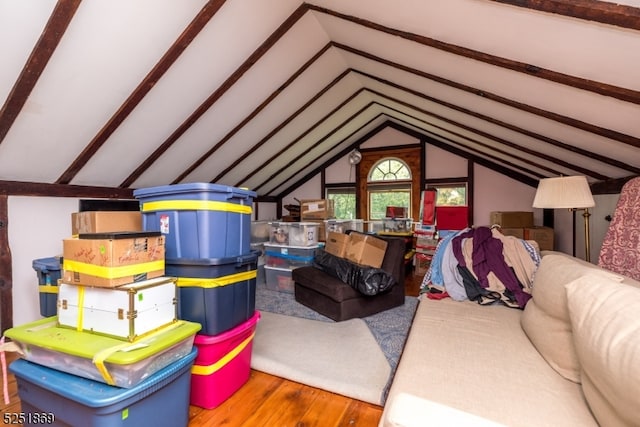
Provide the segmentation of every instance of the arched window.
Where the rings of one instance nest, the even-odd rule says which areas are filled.
[[[369,173],[368,182],[383,181],[396,181],[400,180],[411,181],[411,171],[403,161],[393,158],[384,158],[374,165]]]
[[[389,157],[385,157],[373,165],[369,171],[367,181],[367,186],[369,214],[369,219],[374,220],[386,218],[387,206],[402,207],[407,209],[407,216],[411,219],[411,190],[412,178],[411,171],[405,162],[397,158]]]

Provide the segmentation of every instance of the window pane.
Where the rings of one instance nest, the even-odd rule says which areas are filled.
[[[395,190],[391,191],[377,190],[369,192],[369,218],[373,220],[386,218],[386,206],[393,206],[406,207],[410,216],[410,200],[411,198],[410,189],[406,189],[404,190]]]
[[[466,186],[434,186],[437,190],[436,206],[463,206],[467,205],[466,192]]]
[[[396,159],[388,158],[381,161],[373,167],[369,175],[369,182],[376,181],[411,180],[411,173],[408,167],[401,161]]]
[[[356,199],[354,190],[327,190],[327,198],[334,201],[334,214],[336,219],[356,219]]]

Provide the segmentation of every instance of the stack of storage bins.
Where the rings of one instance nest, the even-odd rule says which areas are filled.
[[[248,190],[210,183],[191,183],[147,188],[134,191],[134,196],[140,201],[144,230],[161,232],[166,239],[166,275],[177,277],[178,293],[178,318],[199,323],[203,328],[194,340],[199,352],[192,371],[190,404],[210,409],[217,407],[249,380],[253,338],[260,315],[255,309],[255,294],[258,254],[251,250],[251,221],[253,200],[257,194]]]
[[[57,285],[62,273],[62,259],[58,256],[43,258],[33,260],[32,267],[36,272],[38,280],[39,290],[40,316],[47,317],[55,316],[57,312],[57,299],[58,289]]]
[[[172,395],[189,393],[190,373],[197,351],[193,347],[195,335],[202,328],[198,323],[177,320],[175,278],[164,277],[164,238],[158,233],[130,232],[83,234],[63,241],[62,275],[58,281],[57,315],[10,329],[4,333],[21,348],[24,360],[16,360],[10,368],[16,377],[23,411],[38,418],[25,419],[25,424],[86,425],[139,425],[148,419],[169,420],[176,426],[188,424],[188,400],[172,399]],[[46,270],[35,264],[40,275]]]
[[[269,243],[270,227],[269,221],[265,220],[251,221],[251,251],[258,253],[257,276],[257,286],[263,285],[266,283],[265,268],[264,270],[265,262],[265,243]]]
[[[265,263],[266,285],[267,289],[289,293],[294,293],[294,283],[292,279],[292,270],[304,266],[313,264],[316,250],[319,246],[318,238],[319,232],[319,224],[315,222],[271,222],[270,241],[264,244],[265,248]]]
[[[325,230],[325,220],[335,218],[335,204],[333,199],[315,199],[310,200],[300,200],[300,221],[317,223],[319,227],[317,238],[318,242],[324,242],[327,234]]]

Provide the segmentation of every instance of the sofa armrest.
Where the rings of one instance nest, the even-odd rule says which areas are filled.
[[[389,236],[376,236],[386,241],[387,241],[387,247],[381,268],[382,269],[394,277],[399,285],[404,286],[405,274],[404,260],[406,245],[404,238]]]

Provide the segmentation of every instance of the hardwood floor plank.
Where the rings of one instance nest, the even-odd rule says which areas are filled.
[[[312,427],[319,427],[332,426],[337,425],[327,420],[341,420],[348,409],[351,399],[340,395],[326,392],[318,393],[314,402],[308,407],[306,411],[296,424],[297,426]]]
[[[215,426],[219,425],[236,426],[243,425],[264,402],[266,398],[273,394],[286,380],[257,371],[252,371],[248,382],[228,399],[216,408],[210,409],[199,408],[192,405],[190,409],[195,415],[190,418],[190,425],[201,426]]]
[[[382,411],[382,407],[374,405],[364,402],[352,399],[344,416],[336,426],[337,427],[376,427],[381,419]]]
[[[274,426],[295,426],[311,404],[316,400],[319,390],[297,383],[289,381],[284,381],[263,403],[243,425],[249,427]]]

